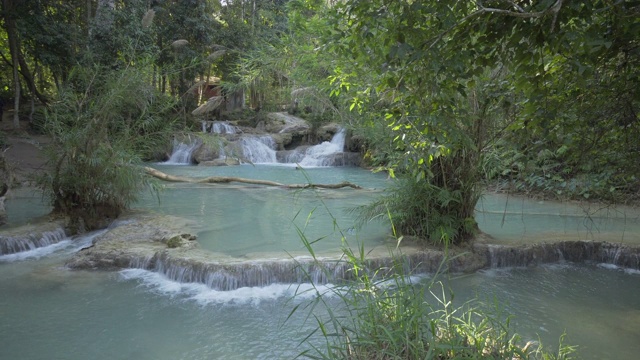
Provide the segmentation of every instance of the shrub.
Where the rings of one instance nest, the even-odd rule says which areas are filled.
[[[38,183],[53,204],[54,211],[69,217],[71,230],[78,232],[104,227],[107,221],[116,217],[135,200],[146,179],[140,166],[141,157],[154,152],[157,147],[167,143],[172,129],[172,100],[157,93],[146,80],[144,73],[134,68],[113,70],[98,68],[77,67],[71,74],[69,81],[48,111],[44,130],[52,137],[53,141],[47,152],[50,164],[49,172],[38,179]]]
[[[314,315],[318,328],[308,335],[307,342],[316,332],[323,337],[327,348],[318,347],[310,344],[312,348],[301,353],[301,357],[316,359],[481,359],[567,359],[574,350],[571,346],[562,345],[562,337],[557,354],[548,353],[542,346],[522,345],[520,337],[510,331],[510,317],[504,315],[498,305],[495,310],[480,308],[471,301],[461,306],[454,306],[452,302],[453,297],[439,281],[432,280],[427,283],[414,281],[411,273],[406,271],[406,264],[397,259],[392,267],[384,269],[370,269],[367,264],[365,253],[362,247],[357,254],[347,247],[344,251],[353,278],[340,286],[332,288],[322,295],[318,289],[311,310],[321,305],[326,311],[327,317]],[[332,299],[337,297],[340,304],[336,306]]]

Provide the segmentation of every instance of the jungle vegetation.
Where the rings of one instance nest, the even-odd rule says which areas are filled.
[[[51,151],[52,173],[40,180],[40,186],[53,197],[55,208],[65,213],[85,214],[87,209],[104,208],[104,214],[117,214],[133,200],[143,180],[129,165],[153,156],[173,132],[188,130],[193,123],[191,112],[202,101],[193,89],[215,76],[226,93],[243,93],[251,116],[288,107],[315,123],[339,121],[365,140],[368,165],[398,178],[398,186],[362,212],[364,218],[390,212],[399,231],[434,241],[460,243],[469,240],[476,231],[473,210],[483,187],[563,199],[594,199],[610,202],[637,201],[640,188],[639,74],[640,6],[632,1],[567,2],[562,0],[461,2],[457,1],[193,0],[72,0],[2,1],[0,96],[5,109],[13,108],[12,121],[16,130],[28,119],[28,131],[45,132],[55,138],[57,151]],[[64,173],[114,172],[113,183],[96,184]]]
[[[638,201],[640,188],[640,5],[637,1],[495,0],[478,1],[364,0],[2,0],[0,11],[0,100],[16,131],[40,132],[51,136],[50,169],[37,182],[57,211],[70,217],[77,231],[96,229],[125,209],[148,182],[138,165],[158,153],[175,132],[188,131],[195,123],[191,112],[203,101],[193,89],[215,76],[226,94],[241,93],[246,100],[247,118],[286,107],[315,123],[339,121],[364,139],[367,165],[398,178],[397,185],[361,212],[365,219],[387,214],[401,234],[415,235],[432,243],[459,244],[469,241],[477,230],[473,212],[482,190],[487,187],[537,196],[617,202]],[[384,294],[368,304],[381,300],[398,314],[384,311],[373,314],[382,320],[406,325],[401,301],[414,298]],[[495,356],[525,356],[506,339],[506,347],[490,353]],[[349,342],[335,354],[348,356]],[[375,348],[359,349],[366,359]],[[369,293],[357,292],[348,296],[367,297]],[[469,341],[466,335],[453,340]]]

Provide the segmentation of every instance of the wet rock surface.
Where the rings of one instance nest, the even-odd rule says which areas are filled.
[[[227,290],[250,286],[264,286],[275,283],[296,283],[312,281],[317,284],[340,282],[352,278],[351,265],[339,254],[324,254],[315,258],[306,255],[268,254],[259,253],[238,257],[207,251],[199,248],[191,223],[181,217],[135,213],[124,217],[95,237],[91,245],[77,252],[66,262],[66,266],[73,269],[117,270],[127,268],[140,268],[160,273],[174,281],[203,283],[214,289]],[[490,239],[480,237],[476,242],[465,247],[445,249],[434,247],[425,247],[417,240],[404,240],[401,246],[391,242],[368,250],[365,264],[366,268],[381,275],[394,269],[401,263],[405,272],[418,273],[432,273],[439,272],[468,273],[488,268],[513,267],[528,267],[557,262],[590,263],[604,263],[640,271],[640,246],[594,241],[560,241],[514,246],[490,244]],[[28,238],[63,228],[61,222],[43,222],[38,224],[13,229],[0,235],[0,244],[9,244],[8,238]]]
[[[35,249],[41,247],[51,245],[60,241],[66,237],[66,233],[64,227],[65,223],[64,220],[53,220],[48,217],[44,217],[36,220],[29,224],[0,230],[0,255],[11,254]]]
[[[91,246],[80,251],[67,261],[66,266],[73,269],[95,269],[110,270],[134,267],[146,259],[151,258],[158,252],[168,248],[167,242],[178,235],[182,240],[183,234],[187,234],[188,221],[182,218],[164,215],[137,215],[123,218],[114,224],[102,234],[96,237]],[[186,239],[184,244],[180,243],[175,247],[194,247],[198,244]],[[189,240],[190,235],[183,236]]]
[[[200,137],[212,137],[197,144],[191,154],[184,154],[190,159],[189,163],[201,164],[205,166],[224,166],[242,163],[295,163],[302,162],[305,157],[311,157],[311,162],[306,166],[360,166],[362,161],[361,153],[363,148],[360,140],[356,139],[352,141],[339,124],[330,123],[314,129],[308,121],[285,112],[268,113],[266,119],[260,122],[254,127],[240,126],[237,122],[219,121],[203,121],[202,125],[203,133]],[[182,149],[174,146],[174,152],[170,158],[178,157],[174,154]],[[334,144],[334,137],[341,139]],[[235,158],[236,162],[228,161]]]

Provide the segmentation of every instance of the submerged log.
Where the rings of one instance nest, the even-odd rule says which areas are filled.
[[[144,171],[149,175],[164,181],[173,182],[200,183],[208,183],[212,184],[219,183],[228,183],[235,182],[258,185],[281,187],[289,189],[306,189],[313,188],[336,189],[348,187],[355,189],[362,189],[361,186],[348,182],[347,181],[335,184],[315,184],[311,183],[305,184],[284,184],[277,182],[266,180],[250,179],[237,177],[215,176],[200,178],[185,177],[170,175],[149,167],[144,167]]]

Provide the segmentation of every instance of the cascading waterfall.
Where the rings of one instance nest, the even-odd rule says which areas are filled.
[[[319,166],[330,166],[334,165],[334,161],[333,157],[337,154],[343,152],[346,135],[346,131],[344,129],[340,129],[333,137],[330,141],[326,141],[320,144],[308,147],[302,152],[297,152],[289,156],[287,160],[289,162],[293,162],[298,163],[302,166],[308,166],[312,167]]]
[[[4,255],[17,253],[36,249],[37,248],[43,247],[55,244],[66,238],[65,232],[63,228],[59,228],[51,231],[46,231],[39,234],[30,234],[26,236],[18,237],[4,236],[0,236],[0,255]]]
[[[634,270],[640,270],[640,247],[634,247],[616,243],[588,241],[566,241],[554,243],[543,243],[524,246],[487,245],[487,262],[491,268],[518,267],[533,266],[546,263],[553,263],[566,261],[578,263],[589,262],[601,263]]]
[[[280,259],[250,260],[228,259],[222,260],[208,259],[199,255],[184,258],[184,254],[172,255],[171,251],[162,250],[152,255],[137,256],[129,258],[128,267],[151,271],[162,275],[170,280],[182,283],[198,283],[219,291],[230,291],[245,287],[263,287],[275,284],[290,284],[311,283],[321,285],[341,282],[352,278],[351,264],[343,260],[329,259],[314,259],[307,257]],[[536,244],[520,247],[497,245],[479,245],[474,252],[481,256],[482,252],[486,252],[486,263],[483,267],[497,268],[534,266],[542,264],[566,261],[578,263],[592,262],[640,271],[640,247],[636,247],[603,242],[581,241],[565,241],[566,242]],[[470,270],[465,262],[457,258],[440,267],[445,258],[444,253],[437,251],[424,251],[402,255],[400,262],[397,258],[385,257],[367,259],[365,267],[371,271],[371,275],[380,276],[401,266],[405,274],[410,273],[418,274],[431,273],[444,269],[453,272],[466,272]]]
[[[276,144],[274,140],[271,136],[252,136],[250,137],[243,137],[240,141],[245,159],[253,163],[276,163]]]
[[[211,131],[212,133],[221,134],[235,134],[239,132],[238,128],[232,125],[231,125],[227,122],[213,122],[211,127]]]
[[[169,252],[163,251],[151,256],[141,256],[130,259],[128,267],[152,271],[161,274],[170,280],[182,283],[197,283],[206,285],[210,288],[221,291],[230,291],[245,287],[263,287],[275,284],[290,284],[311,283],[319,285],[339,282],[352,278],[351,264],[343,260],[327,259],[314,259],[307,257],[291,259],[280,259],[245,261],[209,261],[198,259],[188,259],[172,256]],[[410,270],[422,272],[435,272],[442,260],[442,253],[426,252],[403,257],[402,265],[406,274]],[[390,258],[385,257],[367,260],[367,266],[374,273],[382,274],[385,270],[389,270],[398,265],[398,261]]]
[[[236,134],[240,132],[240,129],[226,121],[202,121],[202,132],[205,133],[228,134]]]
[[[331,141],[326,141],[320,144],[303,148],[300,150],[295,150],[283,157],[278,161],[276,150],[276,144],[271,136],[251,136],[243,137],[240,141],[244,157],[249,161],[253,163],[296,163],[306,167],[335,166],[335,155],[344,152],[346,131],[342,128],[333,137]]]
[[[191,162],[193,151],[201,144],[197,141],[193,141],[189,143],[180,142],[174,139],[173,146],[173,150],[171,155],[169,159],[163,164],[174,165],[187,165],[191,164]]]

